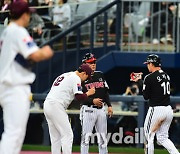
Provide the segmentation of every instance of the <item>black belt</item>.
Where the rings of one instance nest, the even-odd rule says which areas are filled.
[[[88,105],[88,107],[90,107],[98,109],[102,109],[103,107],[104,106],[99,107],[94,105]]]
[[[151,105],[148,107],[157,107],[162,106],[166,106],[166,107],[170,105]]]

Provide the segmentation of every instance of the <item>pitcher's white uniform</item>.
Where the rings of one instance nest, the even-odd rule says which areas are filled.
[[[52,154],[59,154],[61,146],[62,146],[62,148],[63,154],[71,154],[72,152],[73,134],[70,123],[69,122],[67,113],[65,111],[74,98],[75,94],[83,94],[81,86],[81,80],[79,76],[77,76],[75,72],[68,72],[70,73],[65,73],[56,78],[53,84],[49,93],[48,94],[46,99],[44,103],[44,111],[48,124],[51,141],[51,148]]]
[[[21,27],[14,23],[12,23],[2,32],[0,40],[0,104],[3,108],[3,114],[4,126],[6,131],[2,135],[2,139],[0,143],[0,154],[19,154],[24,138],[26,130],[26,126],[29,114],[30,101],[29,100],[30,92],[30,88],[29,84],[33,82],[35,78],[35,74],[25,68],[15,60],[17,54],[21,55],[25,59],[31,54],[39,49],[38,48],[29,35],[25,28]]]

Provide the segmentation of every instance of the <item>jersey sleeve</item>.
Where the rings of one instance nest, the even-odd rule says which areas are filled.
[[[18,51],[26,60],[28,56],[38,50],[39,48],[36,44],[33,39],[29,34],[26,29],[20,29],[19,32],[20,33],[17,37],[16,42],[18,47]]]
[[[82,90],[81,81],[79,77],[74,77],[70,80],[72,81],[72,86],[74,87],[72,87],[74,95],[77,94],[83,94]]]
[[[105,88],[109,89],[109,87],[106,81],[107,80],[104,80]]]
[[[147,76],[144,78],[143,87],[143,91],[142,89],[143,93],[143,96],[145,100],[148,100],[150,97],[150,85],[151,85],[149,76]]]
[[[101,75],[102,76],[105,88],[109,89],[109,87],[106,81],[103,73],[101,72],[99,72]]]
[[[111,105],[109,95],[108,90],[106,90],[105,97],[105,101],[108,107],[109,107],[113,106]]]

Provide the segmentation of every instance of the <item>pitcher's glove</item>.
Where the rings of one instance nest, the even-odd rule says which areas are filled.
[[[143,72],[142,74],[142,72],[138,73],[136,73],[132,72],[130,75],[130,81],[132,81],[136,82],[141,79],[142,79]]]

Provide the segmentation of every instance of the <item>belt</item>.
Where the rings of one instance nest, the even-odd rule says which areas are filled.
[[[89,107],[98,109],[102,109],[103,107],[104,106],[99,107],[94,105],[86,105]]]

